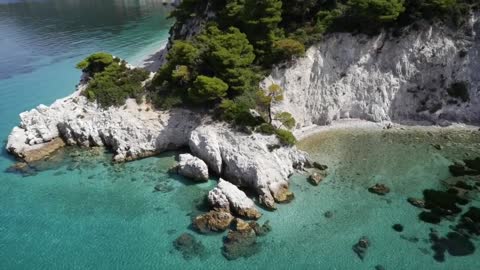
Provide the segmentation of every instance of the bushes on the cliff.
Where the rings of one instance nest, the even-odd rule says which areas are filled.
[[[98,52],[91,55],[86,58],[80,62],[76,65],[77,68],[82,70],[82,72],[86,73],[90,76],[92,76],[96,73],[104,71],[107,66],[111,65],[114,61],[118,63],[120,60],[117,58],[115,58],[110,54],[102,52]]]
[[[129,69],[125,62],[108,54],[104,53],[97,53],[88,57],[76,66],[92,76],[84,93],[90,101],[97,101],[102,107],[117,106],[124,105],[126,98],[134,98],[139,99],[142,95],[144,91],[141,83],[148,78],[149,73],[145,70],[136,68],[134,69]]]
[[[283,129],[277,129],[276,131],[276,135],[280,142],[285,145],[293,145],[296,143],[296,139],[294,135],[290,131]]]
[[[193,83],[193,87],[189,89],[189,96],[194,102],[199,103],[210,101],[214,101],[226,96],[227,91],[228,89],[228,85],[220,79],[215,77],[211,77],[200,75],[196,79]]]

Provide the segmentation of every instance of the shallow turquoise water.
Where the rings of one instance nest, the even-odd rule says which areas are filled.
[[[451,160],[480,156],[480,134],[473,132],[433,132],[430,136],[424,132],[364,131],[341,130],[326,133],[301,143],[301,147],[311,152],[315,159],[329,165],[330,176],[317,188],[308,184],[304,175],[294,175],[290,185],[297,198],[288,205],[281,205],[276,212],[265,212],[260,222],[269,220],[274,231],[259,240],[261,251],[250,258],[228,261],[221,256],[223,234],[200,236],[189,229],[191,217],[205,209],[204,200],[206,193],[216,184],[214,179],[204,184],[194,185],[182,178],[170,175],[166,172],[175,162],[173,153],[124,164],[111,165],[109,153],[67,148],[43,165],[38,173],[28,176],[3,172],[14,162],[3,151],[0,160],[0,269],[373,269],[378,263],[389,269],[480,269],[480,253],[465,257],[448,257],[444,263],[435,262],[427,237],[431,227],[445,233],[451,223],[445,222],[438,226],[418,222],[418,210],[407,203],[406,198],[412,196],[419,197],[424,188],[440,188],[440,181],[450,176],[447,168]],[[0,37],[0,59],[0,135],[3,140],[18,121],[18,113],[42,103],[48,103],[71,92],[80,75],[72,66],[91,51],[106,50],[134,62],[153,51],[166,37],[170,22],[165,19],[167,11],[159,1],[11,1],[0,1]],[[193,233],[206,247],[206,255],[186,261],[173,247],[172,241],[184,232]],[[363,263],[352,251],[352,245],[363,235],[369,236],[372,244]],[[365,190],[378,181],[392,187],[392,193],[383,198],[371,194]],[[395,223],[402,223],[406,230],[400,234],[390,228]],[[440,151],[435,149],[431,143],[440,143],[444,148]],[[154,187],[160,183],[162,191],[154,193]],[[334,212],[332,218],[324,217],[326,211]],[[477,239],[474,244],[480,249],[480,244]]]

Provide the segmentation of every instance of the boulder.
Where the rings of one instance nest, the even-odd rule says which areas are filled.
[[[410,197],[407,200],[409,203],[418,208],[425,208],[425,201],[423,201],[423,200]]]
[[[212,211],[195,217],[193,221],[193,225],[199,232],[203,233],[216,232],[225,231],[230,225],[234,218],[230,213],[222,211]]]
[[[209,175],[208,171],[208,167],[205,162],[200,159],[189,154],[181,154],[179,157],[179,163],[177,169],[178,173],[183,176],[194,180],[204,182],[208,181]]]
[[[383,184],[378,184],[378,183],[368,189],[369,191],[370,192],[378,195],[383,196],[389,193],[390,191],[390,189],[386,186]]]
[[[395,224],[391,227],[397,232],[402,232],[404,228],[403,225],[399,224]]]
[[[328,169],[328,166],[327,165],[321,164],[317,162],[313,162],[313,168],[323,171]]]
[[[210,191],[208,195],[208,200],[210,204],[213,208],[218,209],[230,210],[234,213],[242,217],[250,219],[256,219],[260,218],[261,214],[256,207],[254,202],[241,190],[235,185],[220,178],[216,188]]]
[[[353,247],[353,251],[357,254],[360,259],[362,260],[365,258],[366,254],[367,251],[370,245],[370,242],[368,238],[364,236],[359,239],[359,240]]]
[[[222,251],[223,256],[229,260],[234,260],[242,257],[246,258],[251,256],[258,252],[260,248],[256,241],[257,236],[253,228],[247,223],[237,219],[236,225],[234,230],[230,230],[224,240],[224,243]]]
[[[324,180],[327,175],[325,171],[321,171],[319,172],[314,172],[308,177],[308,181],[313,185],[317,186]]]
[[[205,254],[205,248],[203,244],[199,241],[196,240],[194,236],[188,233],[182,233],[178,238],[173,241],[174,248],[180,252],[181,252],[184,258],[184,259],[189,260],[195,257],[203,257]]]

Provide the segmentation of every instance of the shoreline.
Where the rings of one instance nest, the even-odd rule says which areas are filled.
[[[480,127],[473,125],[460,123],[456,123],[446,126],[427,124],[423,122],[396,123],[388,121],[382,122],[374,122],[358,119],[341,119],[333,122],[329,125],[324,126],[314,125],[298,129],[293,132],[298,141],[302,141],[325,132],[340,130],[363,130],[367,129],[380,131],[381,130],[418,130],[428,132],[428,131],[445,130],[466,130],[479,131]]]

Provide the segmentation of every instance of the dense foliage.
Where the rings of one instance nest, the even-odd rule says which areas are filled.
[[[142,86],[142,82],[148,78],[148,72],[142,69],[137,68],[133,69],[128,68],[125,62],[106,53],[94,53],[76,65],[80,69],[90,77],[88,85],[84,93],[90,101],[96,100],[102,107],[119,106],[124,104],[127,98],[133,98],[140,99],[144,92],[144,88]]]
[[[447,25],[458,26],[465,22],[469,10],[478,4],[476,0],[213,0],[207,1],[185,0],[172,14],[180,25],[207,12],[216,16],[210,16],[204,30],[190,41],[175,41],[167,57],[167,62],[158,72],[151,86],[152,100],[159,106],[165,109],[186,104],[199,106],[214,110],[224,119],[239,125],[255,127],[257,131],[268,134],[276,134],[283,143],[290,144],[294,142],[294,138],[288,130],[295,126],[295,120],[288,112],[272,116],[271,105],[283,99],[283,91],[277,84],[265,89],[258,89],[259,82],[273,64],[291,60],[296,57],[304,55],[306,47],[320,40],[324,34],[330,31],[344,31],[374,34],[385,28],[395,29],[415,22],[420,19],[444,21]],[[282,125],[276,128],[272,126],[273,119]]]

